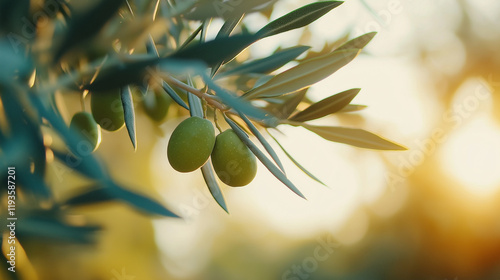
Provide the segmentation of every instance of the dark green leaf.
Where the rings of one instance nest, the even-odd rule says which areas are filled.
[[[64,152],[56,150],[53,150],[53,153],[56,159],[57,159],[68,167],[84,176],[95,179],[99,179],[107,177],[104,170],[104,166],[98,162],[93,160],[89,160],[89,157],[81,157],[79,158],[69,153]]]
[[[257,73],[264,74],[269,73],[280,68],[289,62],[293,60],[306,51],[311,48],[308,46],[297,46],[282,50],[266,58],[260,59],[247,63],[238,66],[234,68],[222,73],[218,75],[219,78],[234,75],[238,75],[250,73]]]
[[[282,164],[279,158],[271,146],[268,142],[255,126],[244,114],[239,113],[239,115],[246,124],[250,130],[257,138],[275,162],[279,167],[284,174],[286,174],[286,173]]]
[[[242,19],[243,19],[244,15],[242,15],[238,16],[232,17],[225,21],[224,25],[222,26],[217,35],[216,38],[222,38],[229,37],[232,32]],[[216,74],[223,63],[223,61],[216,64],[212,69],[212,74],[211,72],[212,78]]]
[[[363,49],[374,37],[377,33],[378,32],[370,32],[355,38],[345,43],[338,48],[337,47],[336,51],[340,50],[355,49]]]
[[[181,50],[186,48],[196,37],[202,30],[204,25],[205,24],[201,24],[189,37],[185,40],[179,49]]]
[[[126,203],[139,210],[151,214],[169,217],[180,217],[169,210],[159,203],[150,198],[122,187],[110,180],[106,180],[102,182],[102,187],[93,188],[71,198],[65,202],[67,205],[78,206],[93,204],[101,202],[108,202],[114,200],[119,200]]]
[[[111,192],[106,189],[106,187],[95,186],[90,188],[87,190],[71,197],[64,202],[63,205],[74,206],[78,206],[95,205],[101,203],[115,201],[117,198],[111,195]]]
[[[137,142],[136,130],[136,126],[134,106],[131,91],[129,86],[121,88],[121,99],[123,107],[125,123],[127,128],[128,133],[135,151],[137,148],[136,142]]]
[[[109,0],[107,1],[100,1],[94,6],[84,13],[78,14],[73,17],[68,24],[68,28],[64,37],[54,56],[54,62],[57,62],[67,51],[80,44],[90,39],[98,33],[105,24],[118,10],[125,0]]]
[[[279,99],[283,99],[283,103],[271,104],[265,109],[275,116],[280,119],[287,119],[295,110],[300,103],[304,98],[308,89],[305,89],[288,95],[278,97]]]
[[[33,239],[38,241],[42,240],[60,243],[63,242],[73,242],[86,244],[95,241],[95,232],[100,229],[100,227],[94,226],[76,226],[67,224],[59,219],[55,217],[27,216],[29,217],[22,217],[17,227],[17,234],[20,240]]]
[[[264,153],[259,150],[257,146],[253,143],[245,132],[234,122],[225,116],[225,120],[231,127],[237,135],[247,146],[272,174],[285,185],[296,194],[304,199],[305,197],[286,176],[272,161],[268,159]]]
[[[275,20],[268,24],[259,31],[256,35],[263,38],[285,32],[291,30],[303,27],[315,21],[336,7],[343,3],[339,1],[322,1],[306,5],[287,14]]]
[[[293,158],[279,142],[274,136],[269,133],[269,134],[274,140],[282,150],[289,159],[303,172],[312,179],[325,186],[328,186],[325,184],[301,165],[300,163]]]
[[[224,89],[220,87],[215,83],[214,83],[210,77],[205,77],[205,81],[210,89],[214,90],[219,98],[223,101],[223,103],[234,109],[239,111],[244,114],[252,118],[261,122],[270,127],[274,127],[278,125],[278,120],[273,116],[254,106],[249,102],[235,96]]]
[[[335,113],[339,111],[349,104],[358,93],[362,89],[356,88],[358,89],[351,89],[337,94],[329,97],[318,102],[310,106],[303,111],[296,114],[289,119],[299,122],[303,122],[312,120],[316,119]]]
[[[292,68],[277,75],[264,84],[244,94],[245,99],[251,99],[267,97],[274,97],[306,88],[328,77],[353,60],[358,54],[361,51],[357,49],[345,50],[335,51],[323,56],[304,61]]]
[[[381,150],[406,150],[408,149],[398,144],[392,142],[379,136],[370,132],[360,129],[340,127],[319,126],[315,126],[304,124],[302,124],[303,127],[313,132],[323,138],[330,141],[335,142],[342,143],[362,148]]]
[[[154,40],[151,35],[149,35],[146,44],[146,49],[148,54],[151,54],[157,56],[155,57],[159,57],[159,54],[155,44]]]
[[[84,86],[83,88],[92,91],[107,91],[117,89],[128,85],[135,84],[141,85],[144,81],[145,77],[148,73],[147,71],[148,67],[154,67],[160,62],[159,58],[144,57],[142,58],[136,58],[132,60],[124,62],[119,62],[112,65],[103,67],[94,81],[90,84]]]
[[[189,110],[189,108],[187,104],[184,101],[175,91],[169,84],[164,81],[162,81],[162,87],[164,90],[177,104],[186,109]]]
[[[219,63],[225,63],[231,60],[259,38],[254,35],[238,35],[236,36],[219,38],[211,41],[188,47],[173,54],[169,58],[173,59],[194,60],[202,61],[211,67],[216,65]]]

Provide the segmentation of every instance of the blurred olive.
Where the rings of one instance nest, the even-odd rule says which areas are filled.
[[[91,151],[95,151],[98,147],[101,141],[101,131],[99,125],[95,121],[91,114],[86,112],[79,112],[74,115],[71,120],[70,124],[70,128],[73,132],[78,134],[83,140],[85,145],[89,146]]]
[[[113,91],[101,92],[93,92],[91,95],[91,106],[92,114],[96,122],[104,129],[110,131],[116,131],[123,127],[125,123],[123,107],[119,90],[111,90]]]
[[[157,122],[162,122],[166,117],[168,113],[169,107],[173,100],[164,92],[157,92],[149,91],[147,95],[144,97],[143,106],[146,114],[153,120]]]

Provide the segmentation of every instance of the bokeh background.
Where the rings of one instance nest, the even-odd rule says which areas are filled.
[[[406,152],[379,152],[328,142],[302,128],[282,127],[283,135],[275,135],[294,157],[329,186],[322,186],[304,175],[291,163],[284,163],[288,174],[308,199],[302,200],[288,190],[261,165],[256,180],[244,188],[222,187],[231,213],[227,215],[210,196],[200,173],[178,174],[169,165],[165,154],[169,135],[181,119],[172,118],[158,127],[138,110],[138,151],[132,151],[125,129],[113,134],[104,132],[101,146],[97,152],[118,180],[159,198],[185,219],[151,219],[121,205],[76,209],[73,217],[105,225],[94,246],[51,244],[33,246],[29,261],[20,261],[20,269],[27,279],[90,279],[94,280],[157,279],[201,280],[306,279],[500,279],[500,113],[500,51],[500,2],[492,0],[350,0],[308,27],[266,39],[255,44],[243,55],[257,57],[269,55],[279,46],[310,45],[319,52],[324,45],[347,35],[351,38],[372,31],[379,33],[359,57],[331,77],[314,86],[308,93],[314,101],[351,88],[363,88],[353,103],[367,105],[367,109],[355,114],[340,114],[316,122],[365,128],[409,147]],[[53,164],[47,175],[60,189],[60,197],[67,195],[67,182],[83,185],[82,179]],[[276,4],[270,18],[276,18],[311,1],[280,0]],[[251,14],[244,20],[248,27],[257,30],[268,21],[263,14]],[[77,110],[79,100],[67,98],[68,118]],[[208,35],[214,37],[223,22],[213,21]]]

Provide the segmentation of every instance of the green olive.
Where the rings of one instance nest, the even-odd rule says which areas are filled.
[[[148,95],[145,96],[143,104],[145,112],[151,119],[157,122],[162,122],[168,114],[169,107],[172,101],[172,99],[164,92],[158,92],[148,91]]]
[[[228,129],[217,136],[214,148],[212,152],[211,158],[214,169],[218,177],[227,185],[235,187],[244,186],[250,183],[256,175],[257,169],[256,157],[240,139],[232,129]]]
[[[197,117],[190,117],[180,123],[172,133],[168,144],[167,151],[168,160],[174,169],[180,172],[191,172],[203,166],[207,161],[213,149],[215,142],[215,132],[212,123],[208,120]]]
[[[100,144],[101,140],[101,131],[99,125],[95,121],[91,114],[86,112],[79,112],[74,115],[71,120],[70,125],[70,130],[79,135],[81,139],[83,139],[81,143],[78,143],[78,145],[82,145],[83,148],[88,148],[91,152],[96,150]]]
[[[123,107],[119,90],[111,90],[113,91],[91,93],[91,104],[92,114],[96,122],[104,129],[110,131],[116,131],[123,127],[125,123]]]

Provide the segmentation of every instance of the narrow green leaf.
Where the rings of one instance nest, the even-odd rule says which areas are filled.
[[[260,38],[264,38],[291,30],[303,27],[315,21],[336,7],[343,3],[339,1],[322,1],[306,5],[287,14],[275,20],[268,24],[256,33]]]
[[[154,41],[153,37],[149,34],[148,37],[146,44],[146,49],[148,54],[151,54],[157,56],[155,57],[159,57],[159,54]]]
[[[151,214],[179,218],[179,216],[175,214],[157,202],[141,194],[139,194],[124,188],[115,183],[110,180],[104,180],[101,187],[93,187],[79,194],[72,197],[65,202],[66,205],[77,206],[92,205],[96,203],[110,202],[111,201],[119,200],[126,203],[139,210]]]
[[[202,24],[186,39],[180,47],[179,49],[181,50],[186,48],[196,37],[202,31],[204,24]]]
[[[308,46],[297,46],[282,50],[265,58],[256,60],[248,63],[245,63],[227,71],[219,74],[217,77],[219,78],[236,75],[246,74],[251,73],[255,73],[264,74],[269,73],[280,68],[289,62],[293,60],[306,51],[311,48]]]
[[[214,91],[215,91],[217,96],[221,99],[223,103],[232,108],[252,118],[261,122],[269,127],[276,127],[279,123],[278,119],[271,115],[261,109],[254,106],[249,102],[240,98],[229,92],[225,89],[217,85],[207,74],[201,73],[204,80],[208,87]]]
[[[408,149],[398,144],[392,142],[379,136],[370,132],[360,129],[348,128],[342,127],[316,126],[310,125],[303,123],[302,126],[307,129],[321,137],[327,140],[334,142],[342,143],[362,148],[372,149],[379,150],[406,150]]]
[[[201,169],[204,179],[208,187],[210,192],[216,201],[221,207],[225,212],[229,213],[223,194],[218,183],[216,179],[211,161],[209,160]]]
[[[361,89],[357,88],[355,89],[351,89],[337,94],[329,97],[318,102],[310,106],[303,111],[296,114],[289,119],[298,122],[303,122],[312,120],[316,119],[335,113],[339,111],[349,104],[359,92]]]
[[[117,185],[113,185],[115,186],[109,189],[112,195],[138,209],[150,214],[154,214],[168,217],[172,217],[179,218],[179,216],[169,210],[159,203],[150,198],[134,192],[121,187]]]
[[[260,151],[258,147],[253,143],[245,132],[234,122],[225,116],[224,116],[226,121],[231,127],[237,135],[247,146],[272,174],[286,186],[296,194],[301,197],[305,199],[305,197],[276,165],[272,161],[268,159],[264,153]]]
[[[360,51],[356,49],[351,49],[347,50],[335,51],[325,55],[305,61],[294,67],[284,72],[277,75],[262,86],[256,88],[246,93],[244,97],[248,99],[253,98],[272,97],[296,91],[310,86],[326,78],[354,59]]]
[[[221,28],[218,33],[216,37],[216,39],[229,37],[230,35],[243,18],[244,17],[243,13],[242,15],[232,17],[225,21],[224,25]],[[212,77],[216,74],[223,63],[223,61],[221,61],[214,66],[211,73]]]
[[[162,87],[164,90],[177,104],[186,109],[189,110],[189,108],[187,104],[184,101],[175,91],[169,84],[164,81],[162,81]]]
[[[238,35],[236,36],[220,38],[207,42],[188,47],[177,52],[168,57],[172,59],[195,60],[203,61],[208,65],[212,67],[220,63],[225,63],[231,60],[259,38],[254,35]]]
[[[105,24],[118,10],[125,0],[109,0],[107,1],[100,1],[94,6],[84,13],[75,15],[68,24],[68,28],[64,37],[61,43],[55,52],[54,58],[54,62],[57,62],[67,51],[80,44],[90,39],[98,33]]]
[[[131,90],[129,86],[127,86],[122,88],[120,92],[124,113],[124,117],[127,130],[133,146],[135,151],[137,148],[136,124],[135,113]]]
[[[365,105],[349,104],[338,112],[339,113],[344,113],[355,112],[363,110],[367,108],[367,106]]]
[[[218,33],[216,37],[216,38],[229,37],[230,35],[241,21],[243,19],[244,15],[243,14],[241,15],[235,16],[230,18],[226,20],[221,28]]]
[[[188,98],[190,114],[192,116],[196,116],[202,118],[204,117],[203,110],[201,102],[201,100],[196,96],[191,93],[186,93],[188,94]]]
[[[245,115],[238,112],[238,113],[241,118],[246,124],[250,130],[263,146],[268,153],[284,174],[286,174],[286,173],[282,164],[279,158],[269,143],[259,131],[255,126]]]
[[[63,205],[74,206],[80,206],[95,205],[101,203],[117,201],[116,197],[112,196],[111,192],[100,186],[93,186],[82,192],[72,196],[62,203]]]
[[[37,214],[25,216],[20,218],[23,221],[19,223],[17,229],[17,234],[20,240],[33,239],[42,242],[55,242],[60,243],[68,242],[84,244],[95,242],[95,235],[100,228],[97,226],[77,226],[68,224],[58,217]]]
[[[149,67],[154,67],[160,62],[160,58],[150,57],[143,58],[134,57],[127,61],[114,63],[108,66],[103,67],[94,81],[90,84],[84,85],[83,89],[91,91],[105,91],[117,89],[132,84],[142,85],[145,76]]]
[[[325,184],[319,179],[306,169],[296,160],[292,157],[292,155],[287,152],[287,151],[274,136],[269,133],[269,134],[272,138],[278,145],[289,159],[304,173],[312,179],[325,186],[328,186]]]
[[[291,94],[284,96],[278,97],[276,98],[284,99],[282,103],[275,104],[271,104],[265,109],[275,116],[280,119],[287,119],[295,111],[297,107],[304,98],[306,94],[308,89],[304,89]]]
[[[338,48],[337,47],[336,51],[340,50],[355,49],[363,49],[374,37],[377,33],[378,32],[371,32],[362,35],[351,40],[343,44]]]

